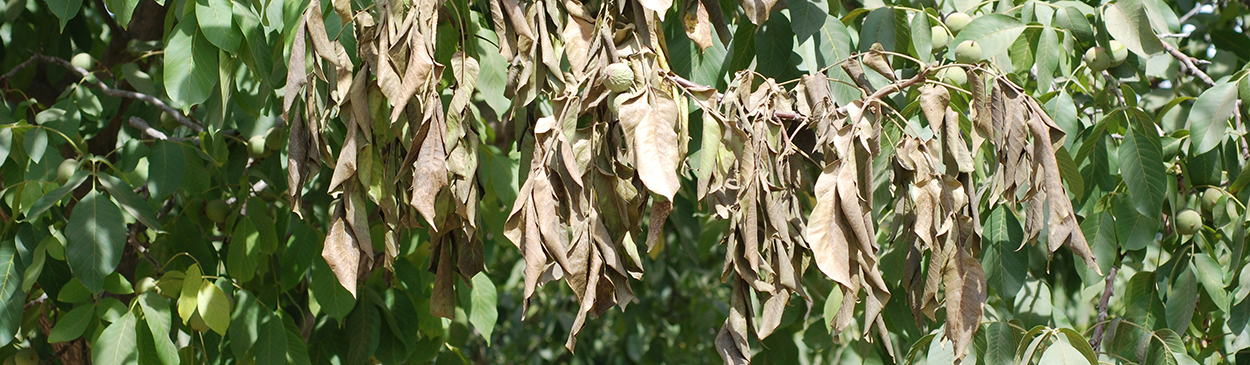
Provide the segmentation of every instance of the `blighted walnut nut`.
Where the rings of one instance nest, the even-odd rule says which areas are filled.
[[[603,83],[608,89],[614,92],[622,92],[628,90],[632,85],[634,78],[633,72],[629,65],[623,62],[618,62],[608,65],[605,69],[605,77]]]

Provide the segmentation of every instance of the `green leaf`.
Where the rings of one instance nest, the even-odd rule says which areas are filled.
[[[152,291],[148,291],[138,297],[145,319],[145,323],[153,339],[156,355],[164,365],[177,365],[179,361],[178,357],[177,348],[170,338],[169,333],[172,323],[172,315],[168,299]]]
[[[1107,31],[1111,37],[1119,41],[1129,50],[1135,53],[1142,58],[1145,59],[1164,50],[1162,43],[1151,27],[1144,8],[1140,0],[1120,0],[1105,8],[1103,16]]]
[[[222,50],[232,54],[237,51],[243,36],[233,25],[234,14],[231,0],[195,0],[195,17],[200,30],[208,41]]]
[[[227,255],[227,271],[230,276],[242,282],[248,282],[254,278],[258,266],[259,254],[256,249],[258,234],[252,223],[248,220],[239,220],[231,237]]]
[[[50,343],[64,342],[76,339],[82,335],[88,326],[95,317],[95,305],[85,304],[76,307],[61,317],[53,328],[48,337],[47,341]]]
[[[107,275],[104,280],[103,289],[108,292],[113,294],[124,295],[133,294],[134,290],[132,284],[118,272],[114,272]]]
[[[116,269],[121,260],[126,241],[126,225],[120,209],[96,190],[92,190],[75,205],[65,229],[67,242],[66,253],[67,261],[76,277],[80,279],[85,287],[95,294],[103,288],[104,277]]]
[[[93,299],[93,293],[86,288],[78,278],[74,277],[67,281],[58,294],[57,300],[66,303],[75,304],[84,302]]]
[[[986,217],[983,226],[983,247],[984,253],[982,264],[986,271],[988,285],[996,290],[1000,296],[1005,297],[1013,295],[1018,292],[1023,284],[1027,272],[1028,260],[1027,251],[1019,250],[1024,238],[1023,228],[1016,216],[1006,205],[999,205]]]
[[[148,155],[149,163],[149,172],[147,185],[153,199],[161,200],[172,195],[182,184],[186,174],[186,157],[181,147],[174,142],[164,141],[158,141],[152,147]]]
[[[497,291],[495,286],[485,272],[480,272],[472,278],[471,302],[468,315],[470,323],[480,332],[486,341],[488,346],[490,345],[491,336],[498,318],[497,297]]]
[[[85,181],[90,174],[90,171],[79,171],[67,180],[66,184],[46,194],[29,206],[25,213],[24,222],[31,222],[37,220],[46,211],[74,190]]]
[[[128,312],[123,316],[104,329],[92,347],[92,363],[98,365],[138,364],[136,349],[136,319],[132,312]]]
[[[381,322],[377,307],[371,303],[366,302],[359,305],[349,318],[346,324],[348,349],[345,363],[365,363],[376,350],[380,336]]]
[[[249,290],[236,290],[235,307],[232,314],[229,334],[230,346],[236,358],[246,358],[249,350],[254,350],[260,328],[260,313],[255,296]]]
[[[177,308],[183,324],[186,324],[196,311],[198,300],[199,290],[203,281],[201,270],[198,264],[194,264],[187,269],[184,277],[182,283],[181,291],[178,300]]]
[[[988,324],[985,331],[986,340],[987,342],[983,361],[988,365],[1010,365],[1014,364],[1014,357],[1018,342],[1015,330],[1006,322],[999,321]]]
[[[112,15],[117,24],[124,29],[128,29],[128,25],[130,24],[135,8],[140,1],[138,0],[105,0],[104,2],[108,10]]]
[[[199,30],[194,16],[189,13],[183,19],[171,32],[170,38],[165,42],[166,46],[163,60],[164,79],[167,94],[176,104],[184,109],[188,109],[192,106],[206,101],[218,82],[218,48],[210,43]]]
[[[47,0],[48,9],[60,20],[59,29],[63,32],[65,27],[70,19],[76,17],[82,5],[83,0]]]
[[[232,304],[229,299],[221,289],[215,284],[208,280],[202,280],[201,286],[198,292],[198,302],[197,307],[206,324],[215,332],[221,335],[225,335],[230,323],[230,314],[232,310]]]
[[[1130,198],[1121,195],[1115,198],[1114,214],[1115,218],[1115,231],[1120,247],[1125,251],[1134,251],[1143,249],[1155,241],[1155,236],[1161,221],[1157,218],[1142,215],[1132,204]]]
[[[1222,311],[1226,313],[1230,312],[1231,300],[1224,281],[1225,275],[1224,268],[1214,259],[1208,253],[1194,253],[1194,268],[1197,277],[1209,295],[1213,303]]]
[[[21,290],[22,274],[24,270],[23,265],[17,252],[16,242],[12,240],[0,242],[0,346],[5,346],[14,340],[22,319],[23,309],[26,299],[26,293]]]
[[[1053,28],[1048,27],[1041,30],[1035,52],[1038,93],[1045,93],[1051,90],[1054,73],[1059,64],[1059,59],[1061,52],[1054,51],[1060,49],[1057,33]]]
[[[335,318],[341,320],[345,319],[356,303],[356,298],[340,284],[323,258],[319,256],[313,261],[311,287],[312,295],[323,311]]]
[[[39,163],[45,154],[49,143],[47,133],[47,131],[42,128],[34,128],[25,133],[24,139],[24,146],[28,156],[33,163]]]
[[[1168,327],[1174,331],[1183,332],[1187,330],[1189,326],[1195,310],[1197,301],[1197,285],[1195,276],[1190,267],[1185,267],[1169,288],[1166,304],[1166,309],[1167,323]]]
[[[919,12],[914,15],[910,24],[912,50],[917,58],[927,63],[931,63],[934,59],[932,53],[932,30],[929,21],[929,16],[924,12]]]
[[[288,339],[287,332],[280,317],[276,314],[266,311],[265,320],[259,325],[254,350],[257,364],[278,364],[285,363],[288,355],[288,342],[292,339]]]
[[[1066,148],[1060,147],[1055,150],[1055,155],[1060,174],[1063,181],[1067,183],[1068,192],[1078,200],[1085,194],[1085,184],[1076,164]]]
[[[1224,82],[1208,89],[1202,93],[1192,107],[1188,118],[1190,135],[1193,140],[1191,154],[1196,155],[1205,153],[1216,148],[1225,140],[1228,129],[1228,122],[1236,110],[1236,103],[1238,99],[1236,84]]]
[[[1085,44],[1089,44],[1093,43],[1094,33],[1093,28],[1090,24],[1082,11],[1075,7],[1069,6],[1057,10],[1054,16],[1053,25],[1059,28],[1069,30],[1077,41]]]
[[[1064,365],[1087,364],[1096,365],[1096,363],[1088,359],[1070,343],[1066,337],[1062,336],[1058,336],[1056,341],[1049,346],[1043,353],[1039,364],[1056,365]]]
[[[967,40],[976,41],[981,47],[983,60],[991,59],[1007,51],[1025,29],[1025,25],[1017,19],[1003,14],[988,14],[976,18],[963,29],[950,43],[953,47]],[[947,52],[947,58],[954,59],[954,52]]]
[[[908,44],[909,31],[905,13],[892,7],[881,7],[872,10],[865,18],[859,36],[859,51],[867,52],[873,43],[881,43],[883,48],[888,51],[906,53]]]
[[[97,176],[101,186],[118,202],[125,211],[149,228],[161,233],[161,225],[157,219],[156,214],[143,198],[131,190],[130,186],[118,178],[106,173],[100,173]]]
[[[1161,157],[1162,153],[1157,141],[1150,138],[1133,128],[1129,128],[1118,152],[1120,164],[1120,170],[1134,207],[1140,214],[1146,217],[1158,217],[1161,212],[1162,203],[1166,189],[1165,172]]]
[[[0,127],[0,167],[7,161],[12,149],[13,129],[8,127]]]

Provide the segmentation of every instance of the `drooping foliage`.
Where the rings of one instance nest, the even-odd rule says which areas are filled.
[[[1248,6],[1239,2],[907,1],[902,2],[649,0],[247,1],[138,1],[8,0],[4,9],[0,118],[0,355],[73,363],[426,363],[484,362],[701,363],[897,362],[902,363],[1226,363],[1250,346],[1244,274],[1248,149],[1241,102],[1250,92],[1242,46]]]

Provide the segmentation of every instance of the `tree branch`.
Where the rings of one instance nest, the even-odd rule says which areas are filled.
[[[1194,62],[1194,59],[1184,54],[1174,47],[1162,40],[1161,43],[1167,52],[1170,54],[1180,62],[1182,66],[1182,70],[1188,70],[1189,73],[1195,76],[1205,83],[1209,87],[1215,86],[1215,81],[1208,75],[1197,67]]]
[[[140,100],[151,104],[175,117],[178,122],[198,133],[204,131],[203,126],[187,117],[179,111],[153,96],[132,91],[116,89],[88,76],[92,74],[88,70],[75,66],[70,62],[60,58],[39,54],[35,54],[27,61],[19,65],[9,72],[0,77],[0,82],[6,82],[19,70],[27,66],[31,61],[36,60],[47,63],[57,64],[74,72],[86,81],[99,89],[107,96],[127,98]]]
[[[1098,314],[1096,323],[1098,323],[1093,332],[1090,339],[1090,344],[1095,352],[1099,351],[1100,346],[1103,338],[1105,323],[1108,316],[1107,309],[1114,288],[1113,284],[1118,271],[1118,267],[1113,266],[1110,270],[1105,279],[1105,287],[1100,300],[1099,304],[1097,308]]]

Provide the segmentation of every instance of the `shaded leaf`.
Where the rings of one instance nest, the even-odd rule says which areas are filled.
[[[103,289],[104,277],[116,269],[121,260],[126,240],[126,226],[121,210],[108,199],[93,189],[75,205],[66,227],[66,258],[74,273],[91,292],[98,292]]]

